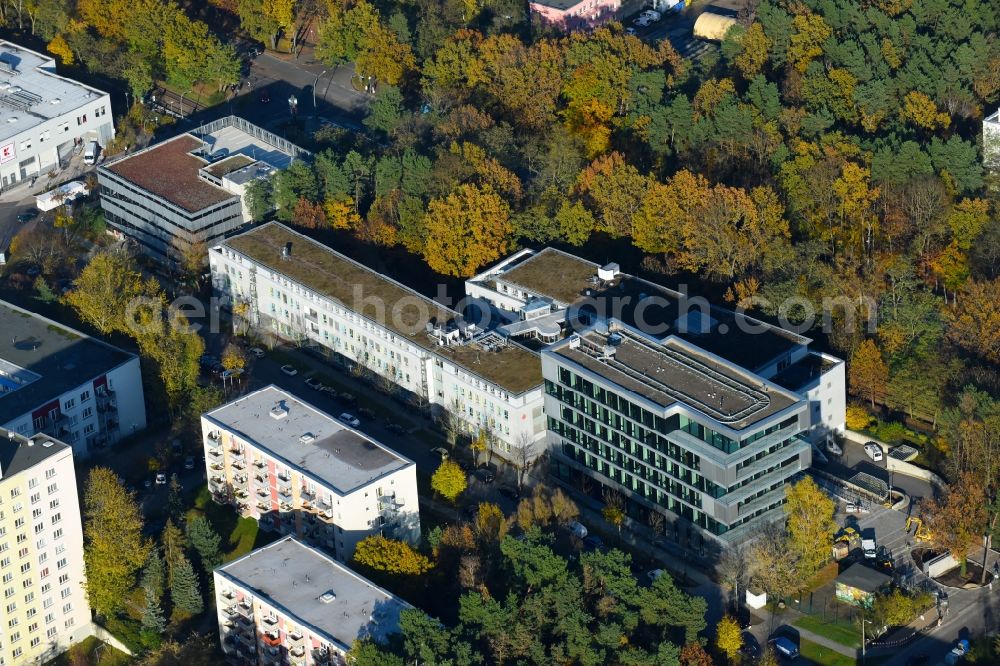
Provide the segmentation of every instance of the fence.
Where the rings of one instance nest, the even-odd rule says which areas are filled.
[[[229,127],[238,129],[285,153],[289,154],[294,158],[306,158],[312,156],[311,152],[306,150],[287,140],[271,132],[257,126],[238,116],[230,115],[201,125],[191,133],[202,137]]]

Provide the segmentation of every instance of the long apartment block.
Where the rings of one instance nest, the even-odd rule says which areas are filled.
[[[0,569],[3,612],[0,627],[0,664],[15,665],[45,663],[87,635],[91,614],[85,591],[86,583],[83,559],[83,537],[72,450],[70,446],[46,435],[25,437],[15,432],[0,429]]]
[[[491,444],[500,455],[516,461],[536,457],[544,450],[545,422],[542,413],[542,377],[538,354],[493,331],[484,330],[463,319],[462,315],[281,224],[270,223],[229,239],[209,250],[213,286],[225,303],[248,305],[250,322],[259,330],[309,345],[371,371],[424,403],[454,414],[469,432],[488,430]]]
[[[367,638],[380,643],[399,630],[400,613],[411,606],[317,550],[291,537],[287,537],[215,569],[214,576],[220,638],[223,651],[231,663],[252,665],[265,664],[288,664],[292,666],[342,666],[354,641]]]
[[[137,356],[54,321],[0,300],[0,408],[0,426],[24,436],[44,433],[70,444],[76,457],[82,458],[146,427],[146,418],[140,364]]]
[[[659,341],[613,319],[552,345],[543,354],[553,473],[559,479],[579,488],[596,481],[600,487],[623,494],[631,517],[647,524],[649,511],[658,511],[672,518],[681,517],[705,533],[735,542],[750,535],[755,525],[780,517],[786,483],[811,464],[811,444],[805,436],[809,410],[806,399],[673,335]]]
[[[421,538],[415,463],[389,448],[275,386],[267,386],[204,414],[201,419],[209,490],[216,501],[236,507],[242,516],[254,518],[268,530],[294,535],[333,554],[338,560],[349,560],[357,543],[366,536],[379,534],[416,544]]]

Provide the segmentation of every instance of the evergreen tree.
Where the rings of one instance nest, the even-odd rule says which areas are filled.
[[[190,543],[198,553],[206,573],[210,576],[213,569],[221,563],[220,550],[220,536],[216,533],[207,519],[202,516],[195,516],[188,523],[187,530]]]
[[[159,635],[163,633],[166,627],[166,621],[159,600],[152,587],[145,587],[145,604],[141,621],[143,631]]]
[[[168,518],[161,536],[161,542],[163,549],[166,563],[168,584],[172,588],[178,565],[184,558],[184,552],[187,544],[183,532],[176,526],[171,518]]]
[[[175,564],[171,586],[171,598],[175,609],[193,615],[201,613],[204,607],[198,579],[189,560],[182,554],[179,561]]]
[[[155,599],[160,600],[165,590],[166,576],[165,564],[158,548],[153,548],[150,553],[149,557],[143,571],[141,581],[142,587],[153,592]]]
[[[167,507],[169,516],[179,527],[183,528],[185,520],[184,512],[183,489],[175,472],[170,478],[168,489],[168,496]]]

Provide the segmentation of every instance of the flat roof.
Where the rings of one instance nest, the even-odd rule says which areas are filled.
[[[566,10],[580,4],[584,0],[531,0],[531,4],[535,4],[543,6],[550,7],[561,10]]]
[[[206,418],[224,428],[239,434],[258,448],[287,462],[343,495],[347,494],[388,474],[414,464],[409,460],[369,437],[274,385],[271,385],[232,401],[205,414]],[[283,418],[273,418],[271,409],[278,405],[287,411]]]
[[[799,398],[750,374],[733,364],[723,362],[675,336],[657,343],[619,325],[609,334],[593,329],[555,344],[551,351],[592,371],[627,390],[642,396],[665,408],[681,403],[734,430],[742,430],[801,402]]]
[[[202,141],[188,134],[183,134],[101,167],[125,179],[143,189],[189,212],[193,213],[236,197],[236,195],[199,177],[198,172],[208,161],[190,154],[202,148]]]
[[[859,562],[854,564],[843,572],[837,578],[835,582],[870,593],[874,592],[891,580],[890,577]]]
[[[51,55],[38,53],[6,40],[0,40],[0,141],[14,137],[47,121],[73,112],[107,94],[100,90],[57,74],[54,60]]]
[[[214,163],[207,167],[203,167],[211,174],[220,178],[232,172],[254,163],[255,161],[249,157],[241,154],[237,154]]]
[[[46,404],[87,381],[98,377],[132,359],[134,355],[53,321],[4,301],[0,301],[0,396],[0,425],[7,423]]]
[[[5,479],[29,469],[62,451],[71,450],[70,446],[60,441],[46,435],[36,435],[30,438],[25,437],[11,431],[0,428],[0,479]]]
[[[810,339],[748,316],[738,317],[733,311],[709,304],[707,310],[712,322],[711,330],[702,330],[695,326],[685,333],[678,329],[678,323],[684,312],[701,312],[696,299],[641,278],[622,273],[609,281],[597,281],[599,265],[554,248],[546,247],[487,279],[518,287],[536,296],[546,297],[571,307],[603,310],[606,317],[612,315],[630,325],[659,337],[674,334],[706,350],[751,370],[759,368],[796,346],[811,343]]]
[[[224,577],[253,592],[256,598],[280,610],[289,617],[325,635],[348,650],[356,639],[370,638],[382,643],[388,635],[398,632],[400,611],[411,607],[408,603],[377,586],[321,552],[304,544],[291,535],[215,569]],[[336,597],[325,604],[320,597],[330,591]]]
[[[427,332],[427,323],[444,325],[461,317],[458,313],[407,287],[283,225],[273,222],[225,240],[223,245],[296,282],[391,330],[401,337],[514,394],[539,386],[542,381],[540,360],[537,354],[514,343],[485,347],[474,342],[461,345],[440,346]],[[283,259],[281,250],[291,243],[291,256]]]

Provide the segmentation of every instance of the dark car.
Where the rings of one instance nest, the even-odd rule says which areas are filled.
[[[589,535],[583,539],[584,549],[589,552],[594,551],[604,551],[604,544],[602,539],[595,535]]]
[[[504,497],[513,501],[519,500],[520,496],[519,491],[515,488],[508,486],[501,486],[498,490],[499,494]]]
[[[483,483],[486,484],[492,483],[496,478],[496,473],[489,467],[485,465],[481,465],[474,473],[475,477]]]
[[[389,423],[384,427],[388,432],[399,435],[400,434],[405,434],[406,431],[404,427],[394,423]]]
[[[741,654],[753,661],[755,661],[761,657],[761,649],[759,643],[752,633],[745,631],[742,634],[742,646],[740,649]]]
[[[357,410],[360,417],[372,421],[376,420],[376,414],[372,410],[362,407]]]
[[[260,91],[259,95],[259,99],[260,103],[265,104],[269,103],[271,100],[269,95],[269,91],[265,88]]]
[[[39,212],[37,208],[30,208],[17,215],[17,221],[20,223],[26,223],[34,219],[38,216]]]

